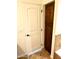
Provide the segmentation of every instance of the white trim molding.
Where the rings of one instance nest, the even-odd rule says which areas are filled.
[[[16,57],[19,58],[25,56],[27,54],[22,54],[18,56]]]
[[[38,49],[29,53],[27,53],[25,54],[29,56],[40,51],[44,48],[42,47]]]

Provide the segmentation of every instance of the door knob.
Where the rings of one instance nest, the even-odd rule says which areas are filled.
[[[28,33],[27,36],[30,36]]]

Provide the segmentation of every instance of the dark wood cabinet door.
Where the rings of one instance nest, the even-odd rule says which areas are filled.
[[[46,5],[45,6],[45,43],[44,41],[45,49],[50,53],[51,53],[51,49],[52,37],[53,25],[54,12],[54,2],[50,3]]]

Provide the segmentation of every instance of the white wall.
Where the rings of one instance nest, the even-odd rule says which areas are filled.
[[[32,3],[35,4],[33,3],[37,4],[41,4],[42,2],[42,0],[18,0],[24,3]]]
[[[22,3],[18,1],[17,6],[17,42],[19,47],[25,52],[26,51],[25,44],[25,39],[24,41],[25,36],[24,25],[25,20],[24,22],[24,16],[23,12],[24,14],[23,8],[23,4]]]
[[[61,37],[62,39],[61,46],[62,44],[61,49],[61,59],[79,59],[79,0],[59,0],[61,1],[60,4],[60,8],[61,8],[59,12],[61,13],[59,13],[60,17],[57,18],[62,21],[60,22],[62,23],[61,26],[61,31],[60,29],[61,33]]]
[[[42,3],[42,4],[46,4],[51,2],[55,0],[43,0]]]
[[[56,16],[55,14],[56,20],[55,18],[56,22],[56,26],[55,35],[61,34],[61,30],[62,22],[61,16],[62,18],[61,11],[62,13],[61,8],[61,1],[62,0],[56,2],[57,7],[56,5],[56,8],[57,12],[56,10]]]

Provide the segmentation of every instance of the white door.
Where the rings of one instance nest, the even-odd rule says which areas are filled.
[[[33,5],[29,4],[26,4],[26,10],[25,8],[26,12],[26,24],[25,29],[26,27],[26,34],[25,32],[26,38],[26,47],[28,52],[27,53],[34,51],[40,48],[41,46],[41,6],[39,5],[35,5],[31,4]]]

